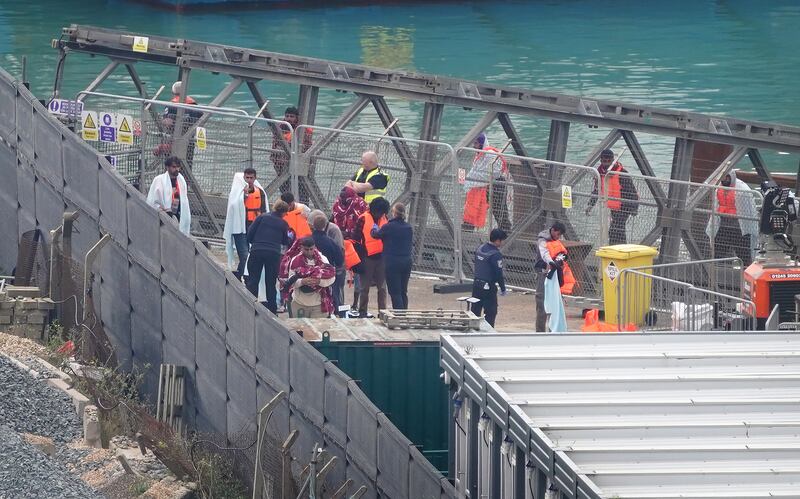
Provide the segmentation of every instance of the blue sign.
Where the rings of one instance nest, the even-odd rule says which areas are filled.
[[[100,141],[111,142],[116,142],[117,134],[117,130],[115,122],[114,117],[111,113],[101,113],[100,118],[101,124],[99,128],[100,134]]]
[[[73,116],[79,116],[83,111],[84,107],[83,102],[63,99],[53,99],[48,105],[49,113]]]
[[[105,158],[110,164],[115,170],[117,167],[117,157],[112,155],[106,155]]]

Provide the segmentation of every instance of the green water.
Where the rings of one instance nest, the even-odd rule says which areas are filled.
[[[800,1],[757,2],[712,0],[658,2],[585,0],[577,1],[490,2],[244,11],[177,15],[124,1],[0,0],[0,64],[15,75],[21,72],[21,56],[27,55],[32,90],[43,99],[51,93],[56,53],[49,45],[69,23],[82,23],[146,33],[211,41],[288,53],[425,72],[560,92],[766,121],[800,125],[800,100],[798,96],[800,37]],[[87,85],[108,60],[77,55],[68,61],[64,91],[71,96]],[[532,155],[545,155],[548,120],[521,119],[516,123]],[[453,143],[480,117],[479,111],[446,110],[441,139]],[[607,131],[573,126],[567,160],[582,162],[588,151]],[[327,124],[353,100],[351,94],[322,91],[316,124]],[[659,172],[668,172],[672,149],[671,139],[642,136],[641,140]],[[194,75],[189,92],[200,102],[209,101],[226,83],[224,76]],[[393,110],[407,136],[417,133],[421,104],[392,100]],[[287,105],[296,103],[297,88],[264,82],[261,86],[277,115]],[[175,67],[142,66],[140,70],[151,91],[175,79]],[[133,94],[133,88],[121,70],[100,88],[105,92]],[[765,154],[774,170],[797,171],[798,155]],[[228,104],[256,112],[256,104],[245,90],[236,94]],[[370,109],[354,126],[368,131],[381,128]],[[502,143],[501,131],[496,126],[488,131],[491,140]]]

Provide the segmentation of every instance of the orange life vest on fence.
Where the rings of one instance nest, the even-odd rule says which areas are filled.
[[[244,203],[246,212],[246,220],[248,224],[253,222],[265,209],[265,203],[261,194],[261,189],[255,187],[253,193],[245,195]]]
[[[371,235],[371,231],[375,223],[373,218],[369,211],[361,214],[359,218],[364,218],[363,235],[364,246],[367,254],[369,256],[375,255],[383,252],[383,242],[379,239],[373,238]],[[382,216],[377,222],[380,228],[387,223],[386,217]]]
[[[356,250],[355,249],[353,241],[345,238],[344,243],[344,259],[345,267],[348,271],[360,263],[362,262]]]
[[[296,240],[312,235],[311,229],[305,216],[303,216],[303,210],[299,207],[286,213],[284,219],[292,230],[294,231]]]
[[[562,294],[572,294],[576,283],[576,281],[569,265],[564,261],[562,266],[564,282],[560,289]],[[551,258],[555,259],[559,253],[568,253],[563,243],[559,240],[547,241],[546,246]]]
[[[736,191],[717,189],[718,213],[723,214],[736,215],[737,212],[736,207]]]
[[[621,188],[619,176],[616,172],[622,170],[622,166],[620,163],[616,162],[601,179],[600,183],[601,193],[605,193],[608,198],[607,203],[607,207],[612,210],[620,210],[622,206]]]
[[[191,105],[196,105],[197,103],[192,97],[188,96],[186,96],[183,103]],[[171,102],[175,103],[179,103],[180,100],[178,95],[172,97]]]

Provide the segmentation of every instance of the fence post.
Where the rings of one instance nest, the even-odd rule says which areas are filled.
[[[453,180],[455,184],[453,199],[454,205],[452,211],[454,217],[453,221],[454,243],[454,280],[459,283],[463,282],[464,275],[463,270],[463,246],[462,229],[463,217],[464,195],[464,187],[459,181],[459,173],[460,167],[457,152],[451,149],[451,171],[455,173]]]
[[[291,190],[296,200],[300,203],[298,170],[299,166],[298,163],[300,159],[302,141],[297,140],[299,135],[304,135],[306,131],[303,125],[299,125],[294,131],[292,135],[292,140],[290,145],[289,158],[290,181],[291,185]]]

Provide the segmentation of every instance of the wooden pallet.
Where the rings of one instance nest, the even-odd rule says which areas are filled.
[[[459,310],[381,310],[378,317],[386,327],[390,329],[398,328],[435,329],[468,330],[470,329],[479,330],[482,319],[471,312]]]

